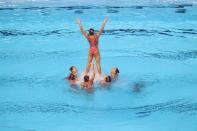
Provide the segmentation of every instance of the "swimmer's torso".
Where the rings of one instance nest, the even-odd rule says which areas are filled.
[[[88,36],[87,38],[90,45],[90,47],[98,47],[98,37],[94,36]]]

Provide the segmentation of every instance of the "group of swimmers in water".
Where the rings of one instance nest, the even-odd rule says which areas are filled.
[[[112,74],[108,75],[104,75],[98,83],[99,84],[103,86],[107,86],[111,84],[111,82],[117,79],[119,73],[119,69],[117,68],[112,68],[110,73]],[[85,74],[83,78],[83,81],[79,84],[83,87],[81,88],[88,88],[86,89],[92,88],[92,87],[94,83],[95,77],[95,73],[94,64],[91,64],[93,69],[91,79],[90,76],[87,74]],[[66,78],[71,84],[75,84],[78,83],[79,80],[78,71],[77,67],[73,66],[71,66],[69,70],[70,70],[70,75]]]
[[[117,68],[112,68],[111,71],[111,75],[107,75],[101,76],[100,56],[100,54],[98,46],[98,40],[104,29],[106,22],[107,24],[108,18],[105,18],[101,28],[99,32],[96,34],[94,33],[94,29],[89,29],[89,34],[86,33],[83,28],[81,23],[80,19],[76,19],[76,21],[79,25],[80,29],[82,33],[87,39],[90,45],[90,49],[88,53],[88,62],[86,66],[86,69],[85,74],[83,78],[83,81],[79,84],[83,87],[81,88],[85,88],[89,89],[92,88],[93,85],[95,80],[95,70],[94,65],[92,62],[93,58],[95,58],[97,69],[100,80],[98,83],[99,84],[103,86],[106,86],[110,84],[113,80],[117,78],[119,73],[119,69]],[[76,67],[75,66],[71,66],[70,69],[70,74],[66,79],[72,84],[76,84],[79,80],[79,78],[77,74],[78,71]],[[90,67],[92,67],[92,74],[91,79],[89,75],[90,70]]]

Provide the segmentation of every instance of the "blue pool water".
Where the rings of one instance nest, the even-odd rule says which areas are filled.
[[[27,1],[23,0],[19,1],[10,0],[12,1],[1,0],[0,3],[0,131],[86,131],[90,130],[97,131],[166,131],[197,131],[197,125],[197,25],[197,1],[130,1],[79,1],[67,1],[63,0],[57,1]],[[101,64],[103,73],[109,74],[111,67],[119,67],[120,73],[119,79],[108,88],[100,88],[96,84],[92,93],[73,88],[63,79],[69,74],[69,67],[74,65],[78,68],[79,73],[84,72],[87,61],[87,53],[89,46],[86,39],[82,35],[75,21],[76,18],[80,18],[85,29],[94,28],[98,31],[100,28],[105,17],[110,18],[101,37],[100,36],[99,45],[101,56]]]

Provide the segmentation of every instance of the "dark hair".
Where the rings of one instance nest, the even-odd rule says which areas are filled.
[[[84,77],[84,82],[88,82],[89,81],[89,77],[90,76],[86,75]]]
[[[89,35],[94,35],[94,30],[95,29],[91,28],[89,30]]]
[[[107,76],[105,79],[106,82],[111,82],[111,76]]]
[[[68,78],[70,80],[75,80],[76,77],[74,77],[76,76],[71,73]]]
[[[74,67],[75,66],[71,66],[69,70],[72,71]]]
[[[118,74],[119,73],[119,69],[117,67],[115,73]]]

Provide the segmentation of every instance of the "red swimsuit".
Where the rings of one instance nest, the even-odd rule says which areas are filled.
[[[97,48],[98,47],[92,46],[90,46],[90,50],[91,54],[94,54],[96,52]]]
[[[90,46],[90,50],[91,54],[93,54],[97,51],[98,47],[98,45],[96,44],[92,45],[91,42],[91,41],[92,40],[88,39]],[[94,43],[97,43],[97,39],[94,39]]]

